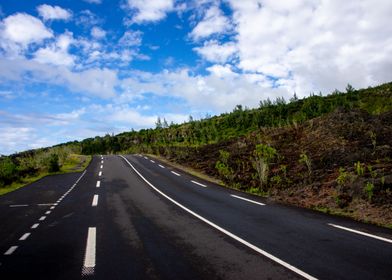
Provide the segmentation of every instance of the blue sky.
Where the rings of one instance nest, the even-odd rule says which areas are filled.
[[[282,1],[274,0],[201,0],[197,1],[161,0],[147,1],[143,0],[27,1],[0,1],[0,154],[6,154],[109,133],[114,134],[135,129],[153,127],[158,116],[174,122],[183,122],[191,115],[195,118],[231,111],[237,104],[255,108],[261,99],[281,97],[290,98],[295,91],[300,96],[305,96],[314,91],[328,93],[335,89],[343,90],[348,82],[357,88],[375,85],[392,80],[392,26],[390,22],[392,2],[385,0],[340,1],[336,0],[309,1],[305,0]]]

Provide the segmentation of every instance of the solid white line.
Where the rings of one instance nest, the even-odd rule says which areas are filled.
[[[102,170],[103,166],[103,165],[101,165],[100,167]]]
[[[155,161],[154,160],[150,160],[150,162],[155,163]]]
[[[31,233],[25,233],[22,237],[21,236],[19,240],[21,241],[25,240],[29,237]]]
[[[46,216],[42,216],[38,219],[41,221],[45,220],[46,218]]]
[[[47,211],[46,210],[45,215],[49,215],[51,212],[52,211]]]
[[[10,254],[14,253],[14,251],[19,247],[17,246],[12,246],[3,254],[6,255],[12,255]]]
[[[231,194],[230,196],[235,198],[250,202],[256,204],[264,206],[266,205],[263,203],[257,202],[246,198]]]
[[[191,182],[195,184],[203,187],[206,188],[207,186],[196,181],[191,180]]]
[[[100,183],[102,182],[98,181],[97,180],[96,187],[99,188],[100,187]]]
[[[158,166],[162,168],[166,168],[164,166],[159,164]]]
[[[98,175],[98,176],[102,176],[102,171],[100,171]]]
[[[26,207],[30,205],[27,204],[22,204],[18,205],[10,205],[9,207],[13,208],[16,207]]]
[[[34,229],[38,227],[39,225],[39,223],[37,223],[33,225],[32,224],[31,229]]]
[[[88,232],[86,248],[84,260],[84,265],[82,271],[82,275],[86,275],[93,274],[96,263],[96,228],[94,227],[89,227]]]
[[[94,195],[92,203],[93,208],[94,207],[98,205],[98,195]]]
[[[390,243],[392,243],[392,240],[390,239],[389,239],[374,235],[359,231],[345,227],[330,223],[327,224],[336,228],[337,228],[351,232],[362,235],[376,239]]]
[[[316,280],[316,278],[297,268],[280,259],[261,249],[230,232],[212,222],[189,209],[173,199],[161,191],[153,185],[139,173],[133,165],[123,156],[121,156],[138,175],[154,190],[173,203],[197,218],[216,229],[230,237],[236,240],[249,248],[259,253],[283,266],[307,279]]]
[[[181,175],[173,171],[171,171],[171,173],[177,176],[181,176]]]

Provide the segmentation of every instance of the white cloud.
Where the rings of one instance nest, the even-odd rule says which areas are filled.
[[[158,21],[166,17],[166,14],[174,9],[174,0],[156,0],[152,1],[138,0],[128,0],[127,3],[128,8],[132,10],[134,14],[131,21],[137,23],[149,22]]]
[[[91,4],[101,4],[102,2],[102,0],[82,0],[84,1]]]
[[[231,25],[229,19],[223,15],[222,11],[216,6],[212,6],[206,11],[202,20],[195,26],[190,35],[194,40],[199,40],[210,36],[217,33],[222,33],[226,32],[231,29]]]
[[[52,43],[52,44],[38,50],[34,55],[35,60],[41,63],[46,63],[56,65],[61,65],[70,66],[74,65],[75,57],[67,52],[74,40],[71,32],[66,32],[56,38],[56,42]]]
[[[10,55],[17,55],[28,47],[29,44],[36,43],[41,43],[45,39],[53,37],[53,32],[44,25],[39,19],[27,14],[23,13],[18,13],[9,16],[0,22],[0,46],[4,51]]]
[[[0,80],[11,81],[16,81],[19,83],[32,83],[37,82],[63,86],[74,92],[84,95],[97,96],[97,97],[106,98],[114,97],[116,94],[115,86],[118,84],[117,71],[106,68],[94,68],[78,71],[73,71],[62,65],[43,64],[33,60],[19,59],[10,60],[0,58]],[[29,74],[27,79],[26,73]]]
[[[119,45],[123,47],[138,46],[140,46],[142,41],[142,34],[144,34],[140,31],[126,31],[120,39],[119,41]]]
[[[372,1],[368,0],[358,1],[348,1],[330,0],[310,1],[306,0],[286,1],[267,0],[259,1],[239,1],[231,0],[230,4],[233,10],[233,18],[235,29],[239,60],[238,67],[247,72],[260,73],[278,78],[278,85],[285,88],[289,91],[305,95],[312,91],[322,91],[327,93],[336,88],[343,89],[347,83],[353,84],[355,88],[365,87],[392,80],[392,26],[389,21],[392,13],[392,2],[385,0]]]
[[[67,20],[71,18],[72,14],[71,12],[62,8],[58,6],[52,6],[45,4],[44,4],[37,7],[37,10],[39,14],[45,21],[48,20]]]
[[[99,27],[95,26],[94,26],[91,31],[91,35],[96,39],[101,39],[105,37],[106,35],[106,31]]]
[[[192,50],[194,50],[205,59],[211,62],[218,63],[224,63],[231,59],[235,54],[237,50],[237,48],[236,44],[232,42],[228,42],[223,44],[219,44],[219,42],[215,40],[211,40],[204,43],[205,44],[201,47],[196,47]]]

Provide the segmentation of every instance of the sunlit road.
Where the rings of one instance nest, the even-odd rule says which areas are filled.
[[[214,185],[142,155],[122,156],[95,156],[85,172],[47,177],[27,187],[0,197],[0,279],[216,279],[392,279],[392,231],[385,229],[302,209],[275,204],[269,201]]]

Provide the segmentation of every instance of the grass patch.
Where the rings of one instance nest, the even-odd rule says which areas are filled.
[[[84,170],[88,165],[91,162],[92,156],[81,155],[71,154],[64,163],[60,170],[61,171],[51,173],[47,172],[42,172],[34,176],[25,177],[16,182],[14,182],[10,185],[0,188],[0,196],[5,194],[16,190],[20,188],[30,184],[46,176],[51,175],[63,174],[67,173],[76,172],[80,172]]]

